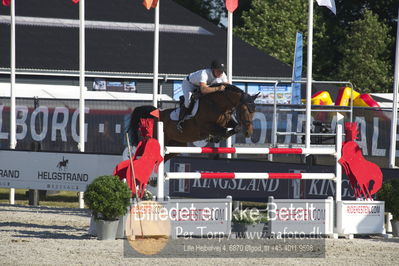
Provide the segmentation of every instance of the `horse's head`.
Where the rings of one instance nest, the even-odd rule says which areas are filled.
[[[255,110],[255,99],[258,97],[259,93],[255,95],[252,96],[246,93],[243,93],[240,100],[240,103],[237,108],[237,117],[240,124],[243,128],[245,137],[250,137],[253,133],[253,123],[252,123]]]
[[[232,107],[236,110],[237,118],[240,125],[244,132],[245,137],[251,136],[253,132],[253,126],[252,122],[255,110],[255,99],[258,97],[259,93],[252,96],[246,93],[236,86],[231,84],[228,84],[225,89],[225,94],[227,97],[227,102],[230,102]]]

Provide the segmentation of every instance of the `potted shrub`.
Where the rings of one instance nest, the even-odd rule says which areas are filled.
[[[118,227],[119,217],[127,213],[130,204],[131,192],[127,184],[119,180],[119,177],[110,175],[108,176],[101,176],[97,178],[90,184],[88,186],[84,194],[84,199],[86,204],[91,211],[96,223],[96,230],[98,239],[107,240],[115,239],[117,227]]]
[[[391,212],[393,217],[391,221],[393,233],[394,236],[399,236],[399,180],[394,179],[387,182],[384,182],[381,189],[377,192],[377,196],[378,200],[386,201],[385,202],[385,211],[387,212]]]
[[[245,237],[245,232],[260,232],[259,236],[263,237],[265,236],[264,232],[266,232],[268,219],[266,213],[263,213],[256,209],[248,209],[244,210],[238,210],[233,212],[232,217],[232,221],[233,223],[232,228],[232,232],[235,232],[238,236]]]

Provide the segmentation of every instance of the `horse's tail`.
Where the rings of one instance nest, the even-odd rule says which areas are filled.
[[[128,129],[127,131],[129,135],[132,142],[132,145],[137,145],[139,141],[138,129],[140,120],[142,118],[154,118],[150,113],[156,109],[154,106],[146,105],[144,106],[140,106],[135,108],[131,115]]]

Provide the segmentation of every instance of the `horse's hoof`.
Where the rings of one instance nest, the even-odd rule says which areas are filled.
[[[234,132],[237,133],[239,133],[242,129],[242,127],[241,126],[237,126],[234,128]]]
[[[222,140],[218,137],[210,137],[209,140],[210,143],[218,143]]]

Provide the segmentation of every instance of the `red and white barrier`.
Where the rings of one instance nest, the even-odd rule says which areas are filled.
[[[314,179],[335,180],[336,177],[334,173],[256,173],[246,172],[234,173],[212,172],[170,172],[165,174],[165,180],[172,179]]]
[[[201,154],[224,154],[228,153],[241,154],[303,154],[326,155],[335,155],[336,151],[334,148],[260,148],[238,147],[225,148],[201,147],[189,147],[169,146],[165,146],[165,154],[178,153]]]
[[[164,181],[171,179],[257,179],[314,179],[333,180],[336,184],[336,202],[341,201],[342,185],[342,169],[338,161],[341,158],[343,125],[343,116],[337,113],[336,145],[335,149],[331,148],[252,148],[248,147],[226,148],[198,147],[186,147],[164,146],[163,123],[158,121],[158,140],[161,146],[161,155],[176,153],[192,153],[190,154],[221,153],[250,154],[304,154],[327,155],[333,155],[336,159],[336,173],[251,173],[249,172],[237,173],[181,172],[173,172],[165,173],[163,162],[159,165],[158,172],[158,191],[157,195],[159,199],[164,198]]]

